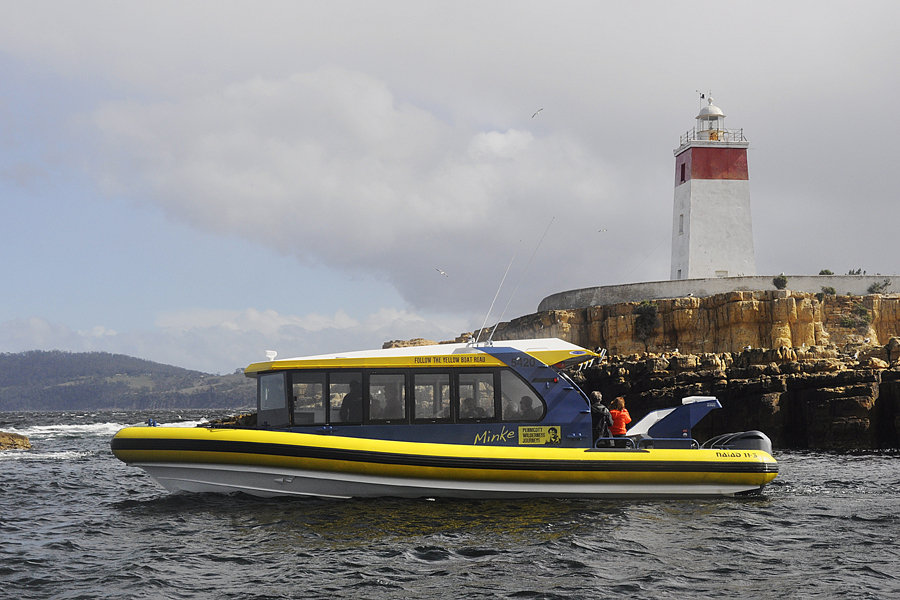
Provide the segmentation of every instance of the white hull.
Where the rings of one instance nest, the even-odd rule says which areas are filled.
[[[424,497],[491,498],[513,499],[543,497],[566,498],[672,497],[726,497],[760,490],[759,486],[727,484],[678,484],[576,483],[547,483],[465,480],[441,480],[418,478],[402,478],[304,470],[266,468],[261,466],[193,463],[157,463],[147,462],[130,464],[145,470],[157,483],[171,492],[216,493],[232,493],[241,492],[260,497],[293,496],[308,496],[338,498],[386,496],[412,498]]]

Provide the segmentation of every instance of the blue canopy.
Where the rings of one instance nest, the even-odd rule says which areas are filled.
[[[712,410],[722,406],[716,397],[708,396],[692,396],[682,399],[682,405],[674,408],[661,409],[652,411],[627,431],[628,436],[640,435],[655,438],[691,438],[691,429]]]

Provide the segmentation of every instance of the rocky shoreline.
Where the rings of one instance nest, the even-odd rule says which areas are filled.
[[[837,295],[834,289],[824,288],[818,294],[785,290],[736,291],[701,297],[692,296],[543,311],[498,324],[495,330],[482,330],[482,340],[493,334],[493,340],[557,337],[587,348],[606,349],[610,354],[603,362],[571,373],[586,392],[599,391],[608,399],[623,395],[633,416],[639,418],[651,410],[675,406],[687,395],[717,396],[725,409],[711,412],[693,431],[695,438],[702,441],[720,433],[758,429],[768,434],[777,448],[824,450],[868,450],[900,448],[900,336],[900,294]],[[424,344],[424,339],[387,343],[384,347]],[[462,334],[455,342],[465,342],[472,334]]]
[[[705,297],[689,297],[622,303],[579,309],[545,311],[522,316],[482,332],[482,340],[493,334],[493,340],[556,337],[587,348],[606,348],[611,355],[628,355],[647,352],[660,353],[678,351],[691,354],[738,352],[746,348],[799,348],[832,344],[841,347],[847,344],[885,344],[891,337],[900,336],[900,294],[860,296],[803,293],[787,290],[765,290],[761,291],[738,291]]]
[[[885,345],[855,343],[818,345],[769,349],[751,348],[736,352],[702,353],[663,352],[605,356],[602,362],[573,369],[568,372],[586,393],[600,391],[607,400],[624,395],[630,413],[637,419],[652,410],[677,406],[684,397],[695,395],[717,396],[724,409],[712,411],[692,432],[695,439],[702,441],[723,433],[757,429],[767,434],[777,449],[859,451],[900,449],[900,337],[891,337]],[[436,343],[421,339],[386,342],[385,347],[424,345]],[[471,334],[463,334],[456,342],[464,342]]]
[[[892,338],[886,346],[849,345],[747,350],[736,353],[686,355],[677,353],[613,356],[600,363],[572,371],[571,375],[586,392],[600,391],[606,399],[624,395],[630,412],[638,417],[653,409],[675,406],[687,395],[709,395],[718,397],[724,409],[711,412],[692,432],[696,439],[704,440],[720,433],[757,429],[768,434],[776,448],[847,451],[898,448],[900,444],[900,338]]]

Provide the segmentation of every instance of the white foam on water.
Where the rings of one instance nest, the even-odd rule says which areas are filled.
[[[92,452],[82,451],[39,452],[27,450],[14,449],[16,450],[7,450],[0,453],[0,462],[7,461],[40,461],[51,460],[68,461],[83,458],[92,455]]]
[[[6,432],[19,434],[27,437],[31,440],[38,439],[78,438],[101,437],[111,437],[124,428],[130,426],[147,426],[146,422],[129,424],[116,422],[104,422],[102,423],[68,424],[50,425],[38,425],[19,428],[11,427],[3,428]],[[208,419],[200,419],[198,420],[182,421],[167,423],[157,422],[157,426],[176,427],[195,427],[208,421]]]
[[[127,425],[119,423],[109,423],[77,424],[55,425],[37,425],[18,429],[14,428],[6,429],[7,432],[20,434],[32,439],[49,439],[79,437],[111,436]]]

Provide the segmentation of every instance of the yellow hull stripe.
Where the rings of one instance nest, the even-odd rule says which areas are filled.
[[[771,456],[762,451],[731,451],[654,449],[633,451],[493,446],[469,446],[388,441],[284,432],[227,429],[134,427],[121,430],[113,440],[113,451],[118,458],[129,463],[199,463],[240,465],[401,478],[549,483],[707,484],[765,485],[777,476],[777,465]]]

